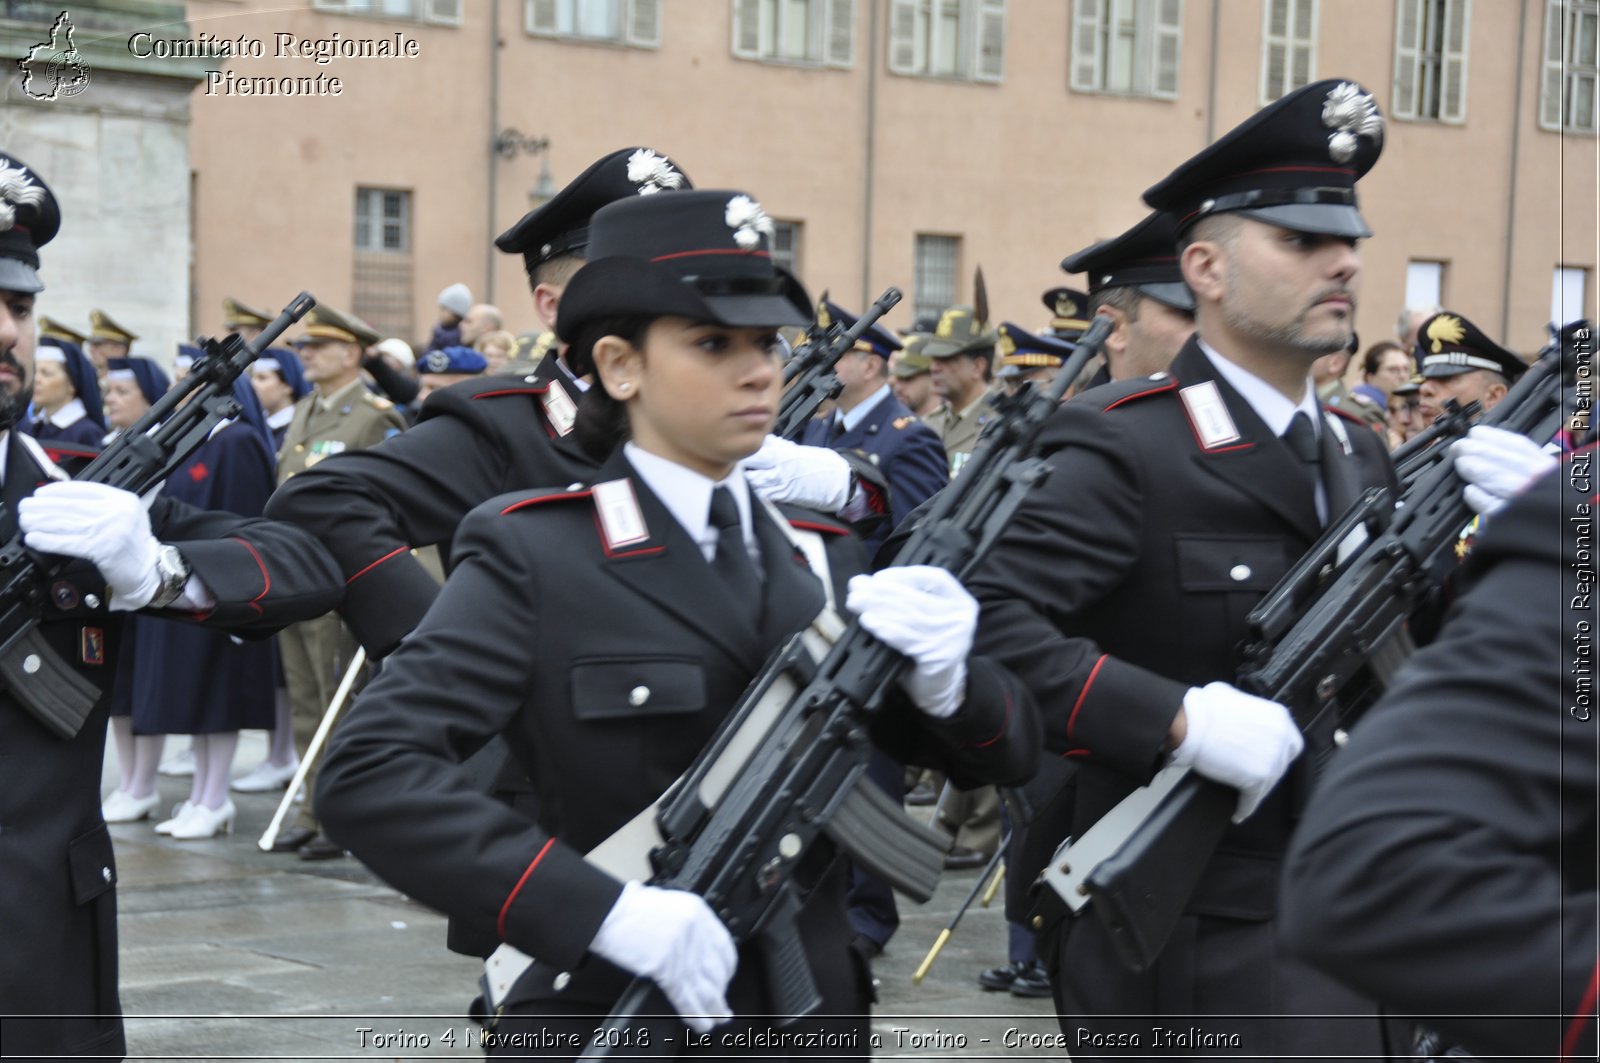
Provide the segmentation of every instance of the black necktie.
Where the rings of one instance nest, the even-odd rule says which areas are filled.
[[[828,439],[830,445],[842,437],[845,431],[844,419],[836,414],[831,419],[830,429]]]
[[[719,536],[712,566],[736,599],[747,606],[753,615],[760,614],[761,583],[744,541],[739,511],[730,491],[725,486],[713,489],[710,510],[710,523],[718,530]]]
[[[1302,410],[1295,413],[1286,431],[1282,437],[1292,451],[1305,465],[1314,478],[1319,474],[1320,457],[1316,432],[1309,418]]]

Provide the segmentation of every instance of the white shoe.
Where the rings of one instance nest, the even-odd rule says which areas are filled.
[[[171,817],[157,824],[154,828],[156,834],[170,835],[175,827],[185,819],[191,809],[195,807],[190,801],[186,800],[173,807]]]
[[[165,776],[174,777],[192,777],[196,770],[193,750],[192,747],[178,752],[161,764],[158,768],[158,773]]]
[[[126,791],[118,789],[102,804],[102,814],[107,823],[133,822],[147,818],[160,802],[159,794],[153,791],[144,798],[135,798]]]
[[[219,809],[210,809],[202,805],[191,804],[185,818],[172,829],[170,836],[177,840],[190,840],[210,838],[220,833],[231,833],[236,811],[235,804],[229,799]]]
[[[229,783],[232,790],[245,793],[265,792],[284,788],[292,779],[298,769],[298,760],[282,766],[275,766],[263,761],[248,772]]]

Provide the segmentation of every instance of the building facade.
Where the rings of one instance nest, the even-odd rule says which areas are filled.
[[[193,284],[189,328],[214,331],[224,295],[275,309],[303,288],[404,338],[427,336],[438,290],[457,280],[501,307],[514,330],[537,328],[519,260],[492,252],[492,237],[606,151],[636,143],[669,153],[700,187],[748,189],[779,222],[780,247],[812,292],[858,307],[892,283],[907,294],[889,322],[907,328],[917,313],[973,298],[973,269],[982,267],[995,317],[1042,326],[1041,292],[1062,282],[1060,258],[1139,219],[1141,191],[1262,104],[1307,81],[1341,75],[1372,88],[1389,120],[1384,156],[1362,186],[1362,207],[1376,234],[1365,246],[1358,328],[1367,341],[1391,334],[1402,306],[1445,303],[1524,354],[1537,348],[1560,292],[1564,317],[1594,316],[1597,259],[1596,0],[316,0],[287,6],[255,0],[192,0],[166,49],[209,47],[192,99]]]

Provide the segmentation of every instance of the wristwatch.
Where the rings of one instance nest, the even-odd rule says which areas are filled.
[[[181,597],[193,570],[176,547],[168,544],[160,544],[156,554],[156,566],[161,586],[146,608],[156,609],[165,608]]]

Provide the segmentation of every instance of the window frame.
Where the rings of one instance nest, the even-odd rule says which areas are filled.
[[[929,316],[936,317],[959,300],[959,282],[963,239],[960,234],[917,232],[914,236],[913,259],[913,288],[912,315],[913,321]],[[947,297],[929,301],[926,281],[924,246],[934,246],[930,241],[945,241],[950,253],[948,272]]]
[[[1073,0],[1069,31],[1068,89],[1075,92],[1133,99],[1176,100],[1180,94],[1182,65],[1183,0]],[[1132,29],[1126,85],[1114,83],[1117,52],[1112,46],[1113,38],[1122,35],[1119,26],[1131,21]],[[1127,18],[1121,17],[1121,10],[1127,11]]]
[[[460,27],[464,24],[465,0],[411,0],[413,12],[405,14],[373,9],[382,5],[386,0],[312,0],[311,7],[315,12],[341,16]]]
[[[1552,132],[1591,135],[1600,134],[1600,45],[1596,49],[1595,64],[1574,70],[1571,60],[1583,20],[1587,17],[1600,30],[1600,0],[1546,0],[1538,119],[1540,128]],[[1576,94],[1570,91],[1572,82],[1585,78],[1589,83],[1589,112],[1586,125],[1572,122]],[[1552,102],[1559,113],[1552,116]],[[1559,48],[1560,55],[1551,54]]]
[[[800,0],[808,6],[806,54],[798,57],[782,54],[782,43],[777,38],[781,31],[781,20],[773,9],[792,0],[730,0],[731,54],[737,59],[799,67],[849,69],[854,67],[857,12],[857,0]],[[773,39],[774,51],[766,51],[769,37]]]
[[[352,243],[354,251],[368,253],[410,255],[412,251],[414,229],[413,218],[413,190],[376,186],[357,186],[352,231]],[[399,196],[402,209],[398,224],[401,246],[397,248],[384,247],[384,230],[390,224],[385,212],[387,196]],[[368,196],[376,200],[376,212],[362,210],[363,199]],[[360,227],[364,222],[369,230],[369,242],[364,245],[359,238]],[[376,229],[376,242],[372,243],[373,229]]]
[[[957,82],[998,84],[1004,81],[1005,40],[1009,24],[1009,0],[890,0],[886,41],[886,70],[895,75]],[[956,11],[957,38],[953,49],[955,65],[952,71],[935,71],[933,58],[941,49],[945,10]]]
[[[1310,25],[1307,37],[1295,37],[1296,24],[1294,16],[1301,0],[1264,0],[1262,7],[1262,44],[1259,75],[1259,104],[1265,106],[1295,90],[1316,81],[1320,18],[1320,0],[1303,0],[1310,4]],[[1285,52],[1283,86],[1275,91],[1269,83],[1271,49],[1275,42],[1283,45]],[[1280,37],[1272,34],[1272,18],[1274,6],[1281,3],[1287,6],[1285,22],[1286,32]],[[1306,55],[1306,80],[1296,82],[1294,71],[1294,57],[1297,49],[1303,49]]]
[[[561,7],[570,4],[573,15],[572,21],[575,26],[584,0],[523,0],[523,30],[529,36],[571,43],[612,47],[630,47],[654,49],[660,47],[663,6],[660,0],[609,0],[615,4],[617,27],[614,35],[595,35],[560,29]]]
[[[1395,57],[1390,113],[1396,119],[1459,125],[1466,121],[1469,78],[1471,0],[1396,0]],[[1431,66],[1436,73],[1435,107],[1425,107],[1425,76]],[[1440,13],[1436,24],[1439,48],[1436,54],[1427,49],[1428,29],[1433,12]],[[1456,68],[1456,110],[1449,109],[1451,66]],[[1412,14],[1416,40],[1407,41],[1406,22],[1408,11]],[[1459,28],[1459,46],[1452,49],[1451,40]]]

